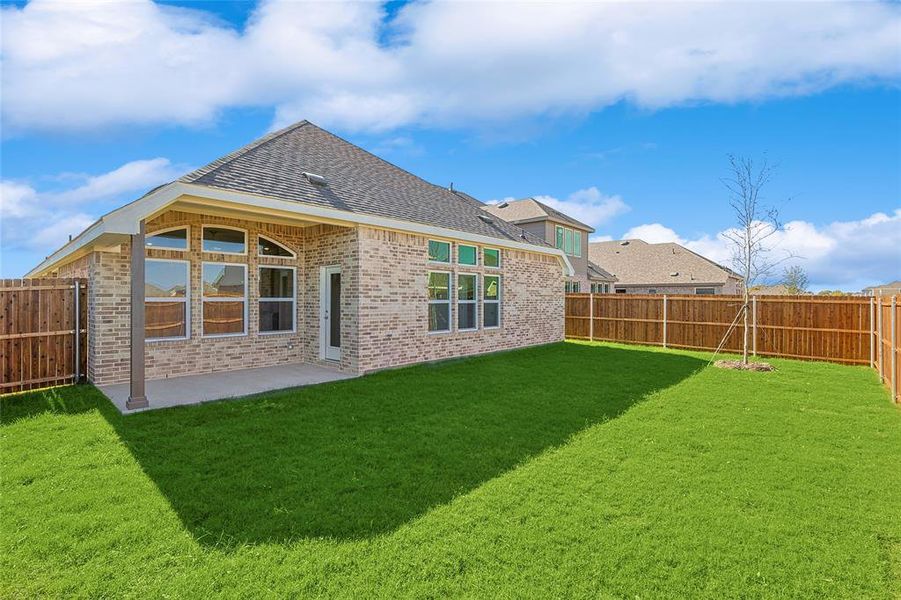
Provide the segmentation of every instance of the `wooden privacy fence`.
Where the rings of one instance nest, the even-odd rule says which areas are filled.
[[[879,297],[874,299],[875,319],[875,339],[876,347],[874,361],[874,365],[881,379],[892,391],[892,397],[897,402],[901,401],[901,346],[901,304],[896,296],[890,297]]]
[[[87,339],[87,293],[85,281],[77,279],[0,279],[0,394],[70,383],[80,380],[86,371]]]
[[[752,296],[749,318],[749,350],[756,355],[867,365],[880,369],[880,374],[893,390],[893,398],[898,399],[898,307],[893,308],[890,298],[791,296]],[[722,348],[726,352],[741,352],[744,328],[741,317],[730,331],[744,300],[739,296],[686,296],[607,294],[567,294],[565,301],[566,336],[572,338],[610,341],[702,350],[715,350],[729,331]],[[895,331],[895,343],[891,339],[891,331]]]

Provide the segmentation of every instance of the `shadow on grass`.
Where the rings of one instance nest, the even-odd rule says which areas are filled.
[[[471,490],[590,425],[614,418],[650,393],[674,385],[703,366],[703,362],[687,356],[566,343],[475,358],[413,367],[314,387],[280,391],[246,399],[142,413],[123,418],[108,402],[100,409],[195,537],[204,545],[229,546],[244,543],[287,542],[313,537],[363,538],[390,531],[432,508]]]

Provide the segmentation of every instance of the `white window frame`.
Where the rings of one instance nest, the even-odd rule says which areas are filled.
[[[248,335],[248,313],[249,299],[248,266],[246,263],[239,263],[220,261],[203,261],[201,264],[200,283],[201,295],[200,293],[201,311],[201,337],[211,339],[233,337],[243,337]],[[204,331],[205,320],[204,319],[204,306],[205,302],[235,302],[240,301],[233,297],[206,297],[203,292],[204,288],[203,267],[209,264],[214,265],[237,266],[243,267],[244,271],[244,288],[243,333],[206,334]]]
[[[432,273],[448,275],[448,300],[438,300],[428,299],[428,305],[439,304],[447,304],[448,308],[448,329],[444,330],[432,330],[428,329],[429,326],[427,313],[427,331],[429,335],[438,334],[447,334],[452,332],[454,328],[452,305],[454,300],[454,293],[453,293],[455,281],[453,271],[435,270],[431,270],[427,272],[427,286],[426,293],[428,296],[428,279]]]
[[[488,326],[484,324],[484,320],[482,322],[482,328],[485,330],[491,330],[500,329],[503,323],[502,314],[503,286],[501,274],[492,274],[488,275],[482,274],[482,296],[481,296],[483,307],[482,315],[484,319],[484,304],[495,304],[498,306],[497,315],[497,325],[493,326]],[[484,291],[487,287],[484,281],[484,277],[496,277],[498,281],[498,294],[496,300],[486,300],[484,297]]]
[[[161,298],[144,298],[144,303],[153,302],[162,302],[183,301],[185,306],[185,335],[177,337],[158,337],[146,338],[144,342],[159,342],[182,341],[190,339],[191,335],[191,322],[190,318],[191,314],[190,306],[191,288],[191,272],[189,260],[181,259],[145,258],[145,262],[169,262],[180,263],[184,265],[186,269],[186,293],[184,298],[173,297]]]
[[[430,264],[443,265],[449,265],[453,264],[454,250],[454,243],[446,240],[434,239],[429,239],[427,242],[427,260]],[[428,244],[432,242],[447,244],[449,249],[448,254],[448,261],[439,261],[431,259],[429,255],[429,251]]]
[[[500,269],[502,265],[502,252],[500,248],[489,247],[485,247],[483,250],[483,261],[482,261],[484,268],[493,269]],[[498,262],[497,266],[493,266],[485,265],[484,260],[484,250],[493,250],[497,252],[498,258]]]
[[[463,266],[470,267],[474,267],[478,266],[479,260],[479,250],[478,246],[469,244],[456,244],[456,264]],[[459,250],[464,247],[471,248],[474,250],[474,263],[470,264],[466,263],[461,263],[459,259]]]
[[[191,245],[191,234],[190,225],[179,225],[161,229],[145,234],[145,249],[165,251],[182,252],[186,252],[190,251]],[[182,229],[186,230],[186,248],[182,249],[174,248],[164,248],[149,246],[146,244],[148,238],[164,233]]]
[[[200,247],[202,252],[208,254],[239,256],[248,256],[249,236],[247,229],[228,225],[208,224],[201,225],[201,234]],[[206,228],[211,228],[226,229],[243,232],[244,236],[244,252],[238,252],[214,251],[204,249],[204,243],[204,233]]]
[[[256,329],[258,334],[266,336],[275,335],[294,334],[297,330],[297,284],[296,267],[287,265],[269,264],[260,264],[258,267],[258,280],[257,278],[258,295],[257,299],[258,305]],[[260,304],[263,302],[289,302],[288,297],[265,297],[259,296],[259,288],[261,280],[261,271],[266,268],[275,269],[292,270],[292,286],[293,294],[290,299],[292,306],[291,312],[292,316],[292,328],[289,330],[267,331],[261,330],[260,323]]]
[[[477,273],[461,272],[456,274],[455,287],[454,287],[456,298],[456,314],[457,318],[456,327],[458,332],[471,332],[479,330],[479,320],[480,316],[478,308],[479,296],[480,291],[479,284],[479,276]],[[460,328],[459,324],[460,304],[473,304],[475,307],[474,322],[475,326],[471,328]],[[474,300],[460,300],[459,295],[459,278],[462,276],[472,276],[474,279]]]
[[[298,254],[286,244],[278,240],[271,236],[262,234],[257,234],[257,256],[259,257],[278,260],[296,260]],[[260,239],[265,239],[283,248],[289,252],[290,256],[288,257],[263,254],[260,250]]]

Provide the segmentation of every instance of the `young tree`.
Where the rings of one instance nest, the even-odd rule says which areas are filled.
[[[736,220],[736,226],[723,234],[732,246],[734,266],[743,280],[743,303],[740,316],[743,322],[742,364],[748,364],[750,289],[755,282],[771,273],[774,268],[789,257],[774,259],[772,255],[775,246],[773,237],[778,231],[780,226],[777,209],[764,203],[760,193],[770,181],[774,170],[765,158],[758,166],[751,158],[729,155],[730,176],[723,179]]]
[[[785,286],[790,294],[795,295],[804,294],[807,290],[808,278],[803,268],[798,265],[795,265],[784,269],[781,283]]]

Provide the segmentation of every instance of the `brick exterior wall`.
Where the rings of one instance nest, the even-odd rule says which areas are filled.
[[[364,372],[407,364],[483,353],[531,345],[555,342],[563,339],[564,300],[562,267],[555,257],[521,251],[501,250],[501,269],[482,267],[482,253],[479,247],[477,266],[457,265],[455,260],[449,265],[428,263],[428,237],[361,227],[360,232],[361,281],[360,314],[360,370]],[[428,330],[428,304],[427,281],[429,270],[479,274],[478,293],[481,298],[483,274],[501,275],[501,327],[497,329],[481,329],[482,303],[476,303],[480,324],[478,331],[456,331],[456,289],[451,294],[451,332],[431,334]],[[456,244],[451,244],[452,259],[456,258]]]
[[[363,227],[355,228],[319,225],[304,228],[171,211],[147,223],[147,235],[164,228],[189,226],[189,251],[147,248],[147,258],[190,260],[190,335],[189,339],[147,341],[145,357],[147,379],[301,362],[336,365],[320,358],[320,267],[341,266],[341,358],[337,365],[344,372],[361,373],[401,365],[563,340],[563,274],[557,258],[520,251],[502,250],[501,269],[483,268],[480,248],[478,266],[434,265],[428,262],[428,237]],[[59,276],[82,276],[89,280],[88,306],[89,316],[88,377],[97,385],[129,381],[130,301],[130,245],[126,243],[106,251],[97,251],[60,268]],[[502,275],[501,327],[497,329],[434,334],[428,332],[427,272],[431,270]],[[247,265],[247,336],[203,337],[202,333],[202,262],[242,263]],[[295,267],[296,271],[296,332],[263,335],[259,332],[259,264]],[[247,255],[214,254],[202,251],[202,225],[224,225],[247,230]],[[295,252],[296,258],[257,257],[258,237],[261,233]],[[456,324],[456,309],[452,302],[451,321]],[[481,325],[481,301],[477,308]]]

